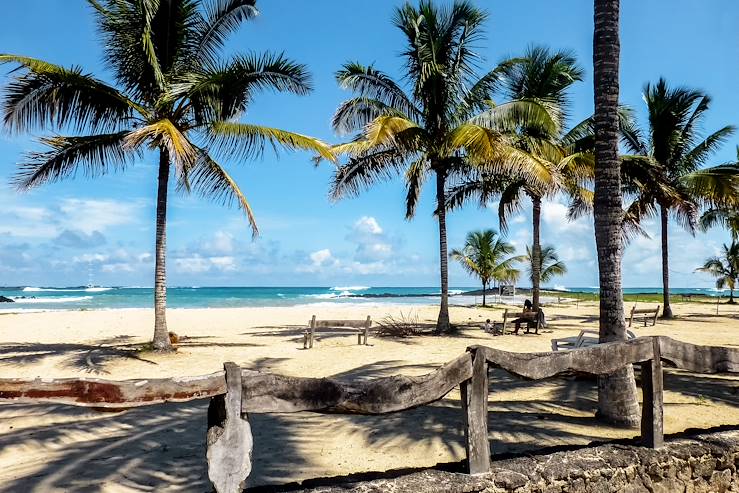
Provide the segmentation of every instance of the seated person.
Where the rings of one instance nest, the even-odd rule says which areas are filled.
[[[526,315],[513,320],[515,327],[514,334],[519,335],[520,328],[523,323],[527,324],[527,332],[530,325],[534,325],[535,329],[535,334],[538,335],[538,326],[537,321],[544,325],[544,313],[540,308],[537,313],[533,314],[533,305],[530,300],[525,299],[523,313],[526,314],[531,313],[531,315]]]

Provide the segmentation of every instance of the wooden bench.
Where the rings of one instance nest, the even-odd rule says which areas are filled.
[[[655,308],[641,309],[637,309],[635,304],[630,311],[630,315],[628,321],[628,326],[631,327],[634,320],[643,320],[645,328],[650,320],[652,326],[656,325],[656,321],[659,313],[660,305]]]
[[[681,301],[685,302],[686,301],[692,301],[692,294],[681,294]]]
[[[599,332],[596,330],[581,330],[578,336],[551,339],[551,343],[552,351],[567,350],[593,346],[599,344]],[[631,331],[627,331],[627,340],[632,340],[636,338],[635,334]]]
[[[309,327],[304,331],[304,349],[313,348],[315,334],[317,330],[329,333],[342,333],[346,331],[352,332],[357,334],[359,345],[367,345],[368,335],[371,324],[371,317],[367,316],[366,320],[317,320],[315,314],[309,323]]]
[[[538,312],[531,311],[523,312],[514,312],[507,309],[504,312],[502,326],[502,333],[505,334],[508,328],[508,324],[514,320],[520,318],[526,319],[525,325],[526,325],[525,333],[531,333],[531,329],[534,328],[536,335],[541,327],[541,319],[538,315]],[[514,329],[507,332],[510,333],[514,333]]]

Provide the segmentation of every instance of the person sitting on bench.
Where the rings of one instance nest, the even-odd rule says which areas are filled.
[[[527,333],[530,325],[535,325],[535,334],[538,335],[539,322],[541,321],[543,326],[544,315],[541,309],[536,313],[533,312],[533,304],[529,299],[525,299],[523,311],[524,316],[513,320],[515,326],[514,335],[519,335],[520,326],[524,323],[527,324]]]

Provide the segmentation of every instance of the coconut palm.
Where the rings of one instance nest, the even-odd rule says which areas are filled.
[[[739,239],[739,207],[735,204],[723,204],[721,205],[712,207],[704,211],[701,216],[699,222],[699,226],[702,231],[706,231],[715,226],[721,226],[730,231],[733,240]],[[727,163],[739,168],[739,146],[736,147],[736,162],[732,163]]]
[[[538,272],[542,283],[547,283],[555,277],[563,275],[567,273],[567,268],[564,262],[560,260],[558,255],[554,246],[550,245],[546,245],[541,248],[540,261]],[[529,277],[533,278],[534,274],[534,261],[533,248],[527,244],[526,249],[526,253],[523,258],[527,265],[527,269]]]
[[[308,150],[332,158],[326,146],[315,139],[278,129],[238,122],[257,93],[264,90],[285,91],[303,95],[310,91],[310,78],[305,67],[280,55],[264,54],[237,55],[223,59],[220,53],[229,35],[244,22],[257,15],[255,0],[89,0],[104,46],[104,63],[113,75],[114,84],[109,84],[75,66],[64,67],[25,56],[1,55],[0,62],[18,65],[7,87],[4,100],[4,122],[7,129],[17,132],[30,132],[40,128],[74,135],[52,135],[40,139],[44,150],[28,153],[14,181],[22,190],[82,174],[92,177],[127,168],[148,151],[157,153],[158,167],[154,301],[155,308],[154,349],[171,350],[166,321],[166,218],[170,176],[174,177],[179,191],[193,191],[216,201],[235,204],[244,212],[255,235],[258,229],[249,202],[216,157],[238,160],[258,156],[266,145]]]
[[[436,213],[439,229],[441,304],[436,330],[443,332],[451,330],[448,308],[448,266],[445,197],[447,179],[463,164],[478,166],[492,173],[513,170],[525,173],[533,183],[546,183],[551,177],[551,172],[540,159],[510,146],[502,131],[492,125],[502,115],[507,115],[506,121],[513,122],[524,120],[540,125],[543,131],[549,131],[557,125],[543,106],[534,102],[524,102],[494,106],[489,101],[503,68],[499,67],[480,77],[476,73],[474,43],[480,39],[486,14],[467,1],[457,1],[449,8],[437,8],[430,1],[422,0],[417,7],[407,3],[396,10],[394,22],[408,41],[403,53],[405,84],[400,84],[373,66],[348,63],[336,74],[340,87],[356,92],[356,96],[340,105],[333,119],[333,126],[339,134],[355,134],[353,141],[333,147],[335,153],[347,156],[347,162],[336,169],[331,195],[335,199],[356,194],[377,182],[404,173],[406,185],[406,217],[413,218],[423,184],[435,177]]]
[[[729,247],[724,243],[720,256],[714,256],[707,259],[702,267],[696,269],[696,271],[705,272],[716,278],[716,287],[719,289],[729,288],[730,292],[730,297],[728,303],[735,304],[733,293],[736,287],[737,280],[739,277],[739,243],[734,239]]]
[[[595,139],[594,216],[599,273],[600,299],[599,338],[601,342],[626,340],[626,331],[622,293],[621,265],[623,252],[622,233],[623,211],[621,178],[619,154],[619,74],[620,52],[619,16],[620,0],[594,0],[594,36],[593,51],[595,108],[593,122]],[[630,365],[609,375],[599,377],[598,414],[603,420],[636,427],[640,419],[633,369]]]
[[[649,123],[646,140],[638,131],[627,143],[631,152],[646,159],[654,161],[661,169],[661,180],[669,185],[673,193],[665,194],[660,187],[645,187],[629,208],[639,218],[659,216],[661,228],[663,295],[664,301],[663,318],[672,318],[669,294],[669,269],[668,224],[670,214],[684,227],[693,233],[697,225],[700,207],[704,204],[717,204],[735,201],[737,194],[737,166],[731,164],[704,168],[711,156],[735,130],[733,126],[725,126],[704,138],[700,138],[699,127],[710,106],[710,97],[702,92],[682,87],[670,88],[663,78],[655,84],[646,84],[643,95],[647,105]]]
[[[532,201],[532,211],[533,257],[538,258],[542,255],[540,237],[542,200],[566,189],[578,188],[582,177],[584,162],[589,162],[592,169],[592,157],[580,152],[575,146],[580,135],[580,128],[576,127],[577,132],[560,135],[561,123],[566,119],[570,103],[568,90],[574,82],[582,80],[584,71],[579,67],[573,54],[566,51],[554,52],[543,46],[529,47],[522,57],[514,58],[502,63],[500,71],[501,89],[505,97],[517,102],[534,102],[543,106],[558,125],[551,128],[552,132],[542,132],[540,124],[530,125],[523,121],[513,127],[503,122],[497,122],[500,128],[512,127],[511,138],[513,145],[525,152],[543,151],[538,157],[548,163],[556,179],[541,187],[527,179],[480,173],[474,169],[467,173],[462,183],[452,188],[447,195],[447,208],[460,207],[466,200],[475,199],[484,207],[493,198],[499,198],[498,212],[501,231],[506,231],[509,216],[519,212],[525,195]],[[538,270],[540,262],[534,261],[534,273],[531,277],[533,306],[535,310],[539,308],[541,275]]]
[[[469,232],[466,238],[465,245],[462,249],[453,249],[449,258],[459,262],[468,273],[478,278],[482,284],[482,305],[486,307],[486,292],[489,285],[492,281],[506,282],[517,280],[520,274],[519,270],[514,268],[514,264],[523,260],[522,256],[504,257],[511,254],[516,250],[514,246],[500,238],[493,229]]]

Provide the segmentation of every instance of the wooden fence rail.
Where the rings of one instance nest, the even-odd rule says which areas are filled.
[[[467,352],[423,377],[394,376],[353,383],[327,378],[290,377],[242,369],[233,363],[224,363],[224,371],[197,377],[111,381],[96,379],[0,379],[0,398],[21,401],[42,401],[92,407],[124,408],[209,398],[207,442],[208,475],[218,493],[241,491],[251,470],[252,437],[247,413],[297,412],[302,411],[349,414],[380,414],[402,411],[438,401],[459,384],[465,421],[466,452],[471,475],[489,472],[491,454],[488,435],[488,369],[495,366],[523,378],[537,380],[569,372],[576,372],[600,375],[607,374],[630,364],[640,364],[643,396],[641,437],[645,446],[658,448],[663,442],[663,395],[662,362],[696,373],[739,373],[739,349],[688,344],[659,335],[565,351],[534,353],[517,353],[481,346],[470,346]]]

